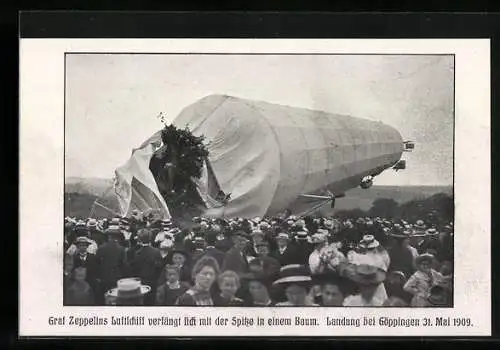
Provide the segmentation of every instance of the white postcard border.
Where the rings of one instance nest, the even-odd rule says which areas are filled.
[[[406,39],[402,40],[370,39],[317,40],[307,39],[24,39],[20,43],[20,195],[19,328],[20,336],[306,336],[485,336],[491,334],[490,225],[490,44],[489,39]],[[453,309],[339,308],[249,308],[71,307],[62,307],[62,250],[64,138],[64,52],[155,52],[254,53],[271,52],[275,53],[390,54],[455,54],[455,200],[456,210],[455,233],[455,305]],[[322,324],[327,316],[353,318],[376,317],[377,326],[346,327],[268,326],[237,327],[232,325],[232,317],[262,318],[266,319],[290,317],[294,321],[297,316],[304,318],[319,318]],[[381,317],[422,319],[428,317],[434,319],[438,317],[471,318],[473,327],[424,327],[389,327],[378,324]],[[77,326],[68,324],[70,316],[92,319],[125,316],[145,316],[146,326]],[[212,317],[212,326],[183,327],[147,326],[147,317]],[[48,318],[66,316],[66,326],[51,325]],[[217,317],[228,318],[228,326],[218,326],[214,324]]]

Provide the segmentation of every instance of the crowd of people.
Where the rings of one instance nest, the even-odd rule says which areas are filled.
[[[370,306],[415,307],[449,307],[453,305],[453,223],[427,223],[421,220],[411,223],[404,220],[375,217],[342,220],[332,217],[296,217],[287,212],[275,217],[230,219],[195,217],[189,225],[177,223],[173,220],[164,220],[153,211],[134,211],[130,217],[117,217],[105,219],[65,217],[64,305],[223,306],[316,306],[355,307]]]

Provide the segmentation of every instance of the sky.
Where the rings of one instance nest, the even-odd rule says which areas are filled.
[[[133,149],[163,126],[157,117],[161,112],[170,122],[187,106],[210,94],[222,94],[298,107],[314,109],[379,121],[394,127],[400,132],[404,140],[414,141],[416,146],[413,152],[404,152],[402,159],[407,160],[407,169],[399,172],[387,170],[375,179],[375,185],[453,185],[453,128],[454,64],[452,56],[364,55],[164,55],[72,54],[66,56],[66,151],[65,166],[66,176],[112,178],[115,169],[127,161]]]

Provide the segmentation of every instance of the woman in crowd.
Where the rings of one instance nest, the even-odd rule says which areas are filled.
[[[374,237],[373,235],[365,235],[358,245],[359,249],[358,251],[352,251],[348,253],[348,262],[355,265],[367,265],[376,267],[387,273],[390,263],[390,259],[387,252]],[[374,300],[386,300],[388,296],[385,287],[383,283],[379,283],[375,291]]]
[[[326,267],[324,262],[321,257],[325,250],[328,245],[327,237],[326,233],[322,232],[318,232],[311,236],[311,242],[314,246],[314,250],[310,255],[308,261],[310,270],[313,275],[323,273]]]
[[[270,285],[269,280],[267,276],[261,273],[254,273],[250,272],[242,276],[243,283],[243,287],[246,291],[248,296],[245,302],[245,306],[260,307],[273,306],[275,304],[271,298],[269,290],[270,290]]]
[[[163,271],[164,279],[164,283],[160,284],[157,290],[155,305],[170,306],[175,305],[176,300],[187,291],[191,286],[185,282],[181,282],[179,279],[180,272],[179,268],[175,265],[166,265]]]
[[[293,265],[288,265],[281,268],[280,273],[280,278],[274,282],[274,285],[283,288],[286,297],[286,301],[277,303],[276,306],[320,306],[312,301],[309,293],[312,286],[312,279],[309,270],[303,265],[295,264]]]
[[[329,271],[322,274],[312,275],[314,283],[320,287],[320,294],[315,300],[320,306],[339,307],[343,306],[344,297],[345,295],[345,281],[335,273]]]
[[[357,294],[348,296],[344,301],[343,305],[350,307],[375,307],[382,306],[387,299],[376,292],[378,288],[386,278],[386,272],[377,266],[362,264],[360,265],[351,265],[352,268],[346,269],[346,276],[358,285],[359,289],[359,293]]]
[[[214,302],[210,292],[213,284],[218,277],[220,269],[216,260],[212,257],[204,256],[197,261],[192,270],[192,278],[194,282],[193,286],[177,299],[176,305],[183,306],[214,306]]]

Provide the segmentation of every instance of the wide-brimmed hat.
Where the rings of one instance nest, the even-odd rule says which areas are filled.
[[[438,236],[439,234],[439,232],[434,228],[430,228],[426,230],[425,233],[426,236]]]
[[[295,238],[297,240],[308,240],[309,236],[307,232],[305,231],[298,231],[297,233],[296,231]]]
[[[418,230],[425,230],[426,228],[426,226],[423,220],[417,220],[415,224],[414,223],[414,228]]]
[[[332,271],[327,270],[327,271],[317,274],[313,274],[312,277],[311,275],[313,284],[316,285],[334,284],[339,285],[344,283],[345,278],[342,277],[338,274]]]
[[[382,269],[376,266],[365,264],[358,264],[360,265],[353,264],[349,264],[344,270],[345,276],[355,282],[361,285],[376,285],[382,283],[386,278],[386,272]]]
[[[426,261],[432,264],[434,260],[434,255],[427,253],[423,253],[425,254],[421,254],[415,258],[415,263],[416,265],[420,265],[421,263]]]
[[[275,285],[292,284],[296,283],[301,284],[311,284],[312,280],[310,272],[305,265],[295,264],[285,265],[280,269],[279,278],[272,283]]]
[[[75,245],[82,244],[90,245],[92,244],[91,240],[86,237],[82,236],[79,237],[78,236],[74,242]]]
[[[120,225],[120,221],[121,221],[119,217],[114,217],[116,218],[112,218],[110,222],[110,225]]]
[[[136,278],[124,278],[126,279],[121,279],[117,281],[117,287],[110,290],[106,293],[109,296],[121,299],[127,299],[139,297],[144,295],[151,291],[151,287],[147,285],[142,285],[140,279]]]
[[[92,218],[90,218],[87,222],[87,227],[96,227],[98,224],[97,220]]]
[[[378,247],[380,244],[375,238],[373,235],[364,235],[362,240],[359,242],[359,246],[363,248],[370,249],[372,249]]]
[[[411,236],[411,231],[407,230],[392,230],[389,235],[390,237],[394,238],[403,239],[410,238]]]
[[[123,234],[120,227],[116,225],[110,225],[105,231],[105,233],[109,236],[123,236]]]

